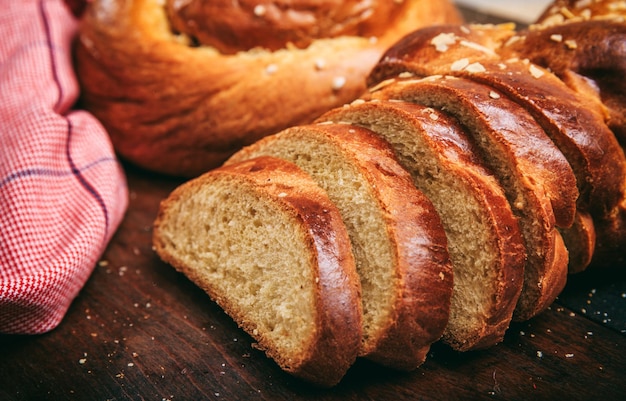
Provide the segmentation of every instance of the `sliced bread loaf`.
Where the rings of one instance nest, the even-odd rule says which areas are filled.
[[[410,176],[398,163],[388,144],[369,130],[340,124],[319,124],[291,128],[258,141],[235,154],[228,163],[264,155],[269,155],[290,160],[309,173],[327,192],[340,211],[349,233],[361,282],[363,309],[363,338],[360,355],[390,367],[405,370],[414,369],[424,361],[431,344],[440,338],[448,320],[453,280],[445,234],[439,217],[432,204],[413,184]]]
[[[399,161],[411,175],[415,184],[433,203],[442,220],[447,236],[450,255],[454,272],[454,289],[451,303],[450,318],[443,337],[444,341],[456,349],[462,351],[488,347],[502,341],[522,288],[525,250],[517,221],[498,182],[483,165],[462,127],[452,118],[431,108],[405,102],[383,100],[368,102],[360,101],[332,110],[321,117],[319,121],[343,122],[368,128],[381,136],[391,144]]]
[[[488,85],[517,103],[532,115],[569,161],[576,176],[579,193],[577,212],[584,215],[591,214],[592,220],[585,216],[576,216],[577,223],[568,228],[560,228],[568,248],[576,249],[575,257],[569,257],[569,272],[574,273],[584,270],[591,262],[591,255],[595,252],[594,221],[600,228],[601,252],[596,253],[595,264],[602,259],[614,260],[601,251],[604,245],[624,236],[622,219],[624,215],[619,206],[626,198],[625,186],[626,164],[623,152],[617,140],[594,107],[590,107],[589,96],[583,96],[571,89],[553,73],[518,57],[514,49],[524,48],[527,53],[534,48],[519,45],[525,41],[527,35],[522,33],[518,35],[507,26],[466,25],[462,26],[441,26],[425,28],[413,32],[388,50],[369,78],[371,84],[402,74],[425,76],[437,74],[460,76]],[[558,41],[550,39],[551,46],[558,45]],[[534,29],[531,36],[538,36]],[[507,56],[504,60],[498,52]]]
[[[531,61],[549,69],[571,88],[578,92],[586,99],[590,109],[599,108],[605,115],[605,121],[616,137],[622,147],[626,147],[626,85],[624,78],[626,71],[626,49],[624,45],[626,38],[626,9],[620,2],[606,1],[582,2],[571,0],[559,0],[529,29],[519,32],[514,41],[509,42],[499,50],[503,57],[515,57],[527,58]],[[622,249],[626,241],[626,196],[610,207],[600,211],[600,218],[595,211],[593,216],[597,234],[597,243],[593,264],[597,266],[612,266],[624,263],[626,256]],[[621,183],[621,192],[626,194],[626,178]],[[613,171],[607,168],[607,176],[613,176]]]
[[[579,193],[578,203],[583,210],[589,210],[590,206],[607,209],[622,199],[621,184],[626,175],[624,159],[619,144],[600,116],[588,108],[584,99],[565,85],[557,76],[542,68],[519,58],[502,59],[491,47],[497,48],[500,41],[494,41],[494,32],[504,31],[499,35],[503,36],[512,31],[502,28],[475,26],[456,27],[440,26],[418,30],[388,50],[383,59],[369,79],[372,83],[397,76],[399,72],[409,73],[421,77],[435,75],[450,75],[463,77],[490,86],[520,105],[536,120],[569,161],[576,176]],[[446,38],[445,47],[440,46],[442,36]]]
[[[361,340],[361,317],[360,288],[348,235],[339,213],[326,194],[310,177],[291,163],[279,159],[260,158],[216,169],[182,185],[162,202],[154,227],[153,243],[157,254],[203,289],[248,333],[258,342],[259,346],[285,370],[296,376],[322,386],[331,386],[339,382],[356,358]]]
[[[556,225],[566,227],[572,224],[575,216],[577,192],[575,178],[568,161],[525,110],[490,87],[462,78],[434,76],[424,79],[399,80],[373,90],[370,97],[381,99],[400,99],[443,110],[455,116],[465,128],[479,151],[485,164],[497,175],[514,212],[518,218],[527,251],[524,285],[514,315],[515,320],[526,320],[548,307],[565,286],[567,272],[568,254]]]

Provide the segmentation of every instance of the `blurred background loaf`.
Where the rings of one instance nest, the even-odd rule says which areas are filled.
[[[236,150],[266,135],[294,125],[309,122],[328,110],[357,98],[366,89],[365,78],[386,48],[407,33],[421,26],[461,21],[456,8],[449,0],[361,1],[257,1],[183,2],[147,0],[96,1],[89,2],[83,14],[76,51],[76,66],[82,92],[82,106],[94,114],[105,126],[119,155],[124,159],[149,170],[180,176],[194,176],[220,164]]]

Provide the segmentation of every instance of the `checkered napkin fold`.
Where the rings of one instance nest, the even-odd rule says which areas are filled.
[[[62,0],[0,0],[0,163],[0,333],[34,334],[47,332],[58,326],[70,305],[84,285],[119,224],[127,207],[128,195],[125,178],[105,131],[93,116],[83,111],[73,109],[79,90],[71,62],[71,45],[76,33],[76,20]]]

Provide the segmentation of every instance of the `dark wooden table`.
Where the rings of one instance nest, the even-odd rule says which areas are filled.
[[[151,174],[126,165],[130,192],[130,207],[122,224],[83,290],[73,304],[61,325],[50,333],[38,336],[0,336],[0,400],[361,400],[453,400],[457,399],[522,400],[626,400],[626,266],[607,270],[593,270],[571,277],[566,289],[550,309],[528,322],[512,324],[503,343],[485,351],[458,354],[441,344],[435,344],[425,364],[411,374],[390,371],[363,360],[357,362],[338,386],[327,391],[313,388],[282,372],[273,362],[251,346],[252,340],[197,287],[158,259],[151,249],[151,226],[160,200],[183,181]]]

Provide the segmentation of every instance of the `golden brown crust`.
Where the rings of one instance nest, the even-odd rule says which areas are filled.
[[[378,138],[368,130],[342,125],[320,125],[323,129],[339,141],[352,153],[352,157],[366,175],[370,184],[377,192],[386,217],[388,233],[395,248],[397,265],[395,269],[398,278],[397,291],[394,301],[392,318],[384,336],[379,340],[367,358],[387,366],[403,370],[412,370],[424,363],[431,344],[441,337],[448,319],[453,280],[453,274],[447,248],[447,240],[440,218],[429,199],[415,188],[409,175],[398,163],[388,144]],[[361,130],[365,134],[355,134]]]
[[[417,29],[404,37],[388,48],[369,75],[367,81],[370,88],[387,79],[393,78],[403,73],[411,73],[417,76],[439,75],[449,71],[456,71],[453,65],[464,59],[475,61],[486,60],[499,60],[496,50],[516,33],[513,24],[497,25],[468,25],[446,24]],[[466,67],[470,63],[458,65]]]
[[[405,137],[391,138],[394,134],[372,126],[378,121],[384,125],[391,120],[395,121],[398,127],[410,127],[411,135],[420,136],[428,150],[419,150],[436,155],[439,168],[454,177],[481,207],[481,219],[488,228],[497,243],[488,250],[495,255],[492,267],[496,280],[490,286],[489,304],[480,314],[484,313],[482,324],[474,328],[471,336],[463,338],[447,330],[444,334],[444,340],[457,350],[463,351],[488,347],[502,341],[522,288],[525,250],[517,221],[502,190],[492,174],[485,168],[468,138],[456,121],[441,113],[419,105],[402,102],[379,101],[375,102],[355,102],[348,106],[334,109],[324,114],[318,121],[346,122],[368,128],[376,132],[392,144],[401,163],[409,171],[418,176],[420,159],[412,148],[406,149],[404,143],[397,143]],[[426,193],[442,216],[444,228],[447,222],[440,208],[448,205],[449,199],[439,199],[438,194],[432,194],[419,185],[415,178],[416,185]],[[487,267],[477,266],[469,275],[483,274],[479,269]],[[460,314],[478,313],[468,308]],[[478,244],[479,249],[488,244]],[[464,237],[465,242],[473,239]]]
[[[371,97],[381,99],[399,99],[449,111],[467,127],[486,164],[500,179],[514,212],[519,217],[527,250],[527,264],[525,270],[525,283],[514,316],[515,320],[525,320],[549,306],[549,296],[560,292],[564,286],[567,273],[567,252],[556,226],[568,227],[573,222],[577,192],[573,173],[565,158],[533,120],[524,117],[525,111],[501,95],[494,96],[491,88],[462,78],[433,76],[425,79],[400,79],[372,92]],[[550,285],[543,284],[549,277]],[[556,217],[558,208],[560,219]]]
[[[232,54],[258,47],[273,50],[284,48],[289,44],[301,48],[308,47],[315,39],[330,38],[347,35],[351,36],[372,37],[381,36],[409,3],[405,1],[319,0],[240,0],[236,2],[229,0],[214,0],[210,1],[190,0],[184,2],[169,0],[167,4],[168,14],[174,30],[192,37],[200,44],[213,46],[224,54]]]
[[[584,100],[548,71],[516,58],[506,60],[490,50],[498,48],[502,38],[506,38],[511,31],[506,29],[443,26],[418,30],[388,50],[370,77],[371,84],[406,71],[419,76],[438,75],[453,75],[473,80],[497,89],[519,104],[533,116],[568,159],[574,168],[580,193],[579,203],[584,210],[588,210],[591,204],[598,208],[610,208],[621,199],[621,184],[626,174],[626,168],[623,163],[624,157],[619,145],[600,117],[586,107]],[[436,50],[436,38],[443,35],[449,37],[445,50]],[[595,140],[590,144],[589,137]]]
[[[608,114],[607,122],[622,144],[626,144],[626,85],[623,78],[626,73],[626,49],[623,45],[626,40],[626,9],[615,2],[608,1],[594,2],[587,7],[576,7],[573,1],[560,1],[561,6],[550,8],[538,22],[527,30],[519,32],[518,40],[500,49],[503,55],[517,54],[549,69],[571,87],[582,92],[589,97],[597,97]],[[611,7],[612,3],[618,7]]]
[[[525,110],[490,87],[462,78],[447,76],[432,76],[424,79],[399,79],[393,84],[372,91],[371,97],[382,99],[396,99],[410,101],[437,108],[444,108],[447,112],[451,112],[466,124],[486,128],[483,132],[491,136],[493,146],[499,146],[503,156],[517,169],[517,183],[531,187],[541,187],[548,199],[554,214],[554,223],[560,227],[569,227],[573,223],[578,195],[574,173],[566,159],[535,121]],[[473,141],[478,145],[488,166],[493,163],[490,154],[497,150],[484,145],[479,137]],[[453,104],[458,104],[458,112],[452,112]],[[494,165],[490,167],[495,171],[500,167]],[[463,109],[470,110],[463,113]]]
[[[585,214],[590,211],[600,225],[624,198],[624,179],[626,175],[626,165],[623,152],[618,142],[601,117],[590,108],[587,99],[574,91],[550,72],[518,57],[504,59],[496,52],[504,42],[515,48],[521,40],[506,26],[442,26],[421,29],[409,35],[388,50],[370,77],[371,84],[405,72],[420,76],[447,74],[464,77],[493,87],[525,108],[541,126],[568,159],[575,173],[579,190],[578,207]],[[588,232],[583,225],[578,224],[570,229],[561,231],[574,247],[590,246]],[[582,271],[588,264],[587,257],[570,258],[570,271]]]
[[[336,207],[329,201],[326,194],[304,173],[294,165],[283,160],[265,157],[214,170],[182,185],[163,201],[154,225],[153,243],[156,251],[163,260],[171,264],[202,288],[245,330],[259,342],[259,346],[284,369],[294,375],[321,386],[331,386],[339,382],[356,358],[361,338],[361,319],[360,288],[348,237]],[[316,328],[308,345],[297,360],[288,360],[264,340],[264,333],[254,330],[256,326],[246,318],[246,311],[239,309],[227,295],[216,292],[213,284],[205,280],[202,273],[182,262],[172,250],[162,232],[162,226],[169,224],[168,219],[175,219],[177,205],[180,199],[192,195],[195,191],[211,186],[215,180],[231,180],[241,183],[241,188],[252,188],[260,199],[265,199],[286,214],[291,215],[307,232],[313,266],[318,270],[312,274],[319,279],[315,281],[316,293],[315,306],[317,319]]]
[[[262,137],[287,127],[310,121],[327,110],[356,98],[365,90],[365,77],[385,49],[398,38],[420,25],[459,20],[456,10],[449,2],[420,0],[407,1],[401,13],[385,31],[374,40],[370,37],[350,36],[316,40],[305,49],[286,48],[275,51],[256,50],[226,55],[209,46],[196,46],[184,35],[178,35],[171,30],[165,9],[158,1],[142,0],[90,1],[82,20],[76,52],[77,75],[81,84],[83,105],[104,123],[120,156],[147,169],[170,174],[193,176],[219,165],[236,150]]]
[[[592,262],[596,249],[596,231],[594,222],[592,216],[587,212],[578,210],[575,220],[571,228],[560,230],[562,236],[567,249],[569,253],[569,261],[568,272],[571,274],[579,273],[585,270]]]
[[[396,278],[394,292],[386,295],[392,300],[388,318],[376,332],[377,336],[366,341],[360,355],[396,369],[405,370],[414,369],[424,361],[431,344],[440,338],[448,320],[453,275],[447,249],[447,240],[439,217],[430,201],[415,188],[408,173],[400,166],[388,144],[368,130],[343,124],[317,124],[290,128],[275,135],[269,136],[248,147],[242,149],[229,159],[228,164],[261,154],[272,154],[272,149],[279,140],[295,152],[291,156],[296,159],[302,147],[298,138],[312,138],[335,147],[366,179],[365,185],[375,194],[377,206],[384,218],[386,232],[392,247],[394,265],[389,267]],[[333,199],[332,190],[329,196]]]
[[[557,0],[536,23],[518,34],[515,40],[508,43],[499,50],[503,57],[511,56],[524,57],[551,70],[571,88],[581,94],[591,109],[600,108],[604,113],[606,122],[623,148],[626,144],[626,85],[623,78],[626,73],[626,49],[623,45],[626,41],[626,10],[620,1],[587,1]],[[615,180],[620,196],[608,202],[599,202],[591,208],[597,235],[597,243],[592,265],[609,265],[622,264],[624,259],[617,250],[623,247],[626,242],[626,180],[620,178],[626,164],[622,151],[620,167],[606,168],[606,176],[612,176],[612,170],[618,171]],[[611,148],[607,148],[607,154],[615,154]]]
[[[584,91],[587,96],[596,95],[608,113],[607,122],[623,144],[626,142],[626,85],[622,79],[626,71],[626,50],[623,45],[626,40],[626,23],[601,20],[590,20],[532,30],[520,34],[522,40],[502,49],[505,56],[513,52],[551,70],[569,86]]]

